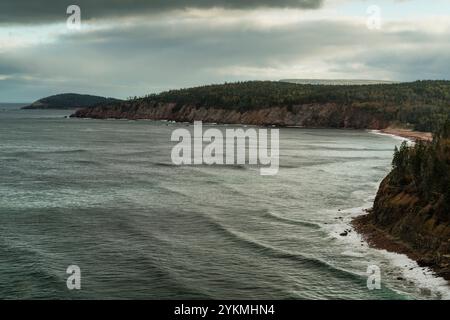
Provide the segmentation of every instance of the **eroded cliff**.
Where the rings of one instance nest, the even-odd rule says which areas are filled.
[[[378,247],[406,254],[418,261],[420,265],[430,267],[446,279],[450,280],[450,138],[450,128],[448,124],[445,134],[437,135],[432,143],[419,143],[413,147],[409,147],[404,144],[394,155],[393,170],[381,183],[373,208],[369,214],[355,219],[355,227],[366,237],[369,242]]]
[[[370,112],[362,108],[350,106],[340,106],[336,104],[312,104],[283,107],[279,106],[252,110],[233,110],[211,107],[207,108],[190,105],[179,106],[174,103],[154,103],[150,104],[141,102],[127,102],[122,104],[106,105],[77,111],[73,117],[104,119],[108,118],[123,119],[139,119],[168,120],[184,122],[202,121],[212,123],[261,125],[296,126],[318,127],[368,129],[381,129],[387,127],[390,123],[383,113]]]
[[[206,122],[240,124],[348,128],[382,129],[390,125],[400,125],[420,131],[431,131],[438,120],[444,118],[449,114],[448,97],[450,93],[450,81],[421,81],[409,83],[361,85],[305,85],[266,81],[250,81],[248,82],[229,83],[166,91],[117,103],[110,102],[85,110],[78,111],[74,116],[79,117],[168,120],[192,122],[199,119]]]

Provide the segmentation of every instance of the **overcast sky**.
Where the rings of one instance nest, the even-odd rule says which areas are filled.
[[[0,0],[0,102],[29,102],[48,95],[67,92],[86,93],[120,98],[157,92],[168,89],[241,80],[278,80],[284,78],[348,79],[368,79],[410,81],[418,79],[450,79],[450,0],[372,0],[183,0],[39,0]],[[67,27],[67,6],[77,4],[81,9],[81,30],[72,30]],[[380,9],[380,25],[376,15],[376,8]]]

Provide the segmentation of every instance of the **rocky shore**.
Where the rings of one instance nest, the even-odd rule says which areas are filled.
[[[379,249],[406,255],[411,259],[415,261],[422,267],[427,267],[434,271],[439,276],[450,282],[450,275],[448,261],[444,263],[436,262],[431,259],[424,257],[422,252],[413,248],[398,238],[392,236],[387,232],[381,229],[374,223],[370,214],[355,218],[353,222],[353,226],[358,233],[362,234],[363,238],[371,247]]]
[[[406,255],[417,262],[421,266],[430,268],[438,275],[450,281],[450,225],[447,212],[443,209],[442,199],[432,203],[422,203],[415,191],[410,189],[399,189],[391,184],[392,173],[382,181],[373,207],[367,215],[360,216],[354,219],[353,226],[371,246]]]
[[[226,124],[271,125],[282,126],[301,126],[319,128],[385,129],[394,126],[412,128],[423,131],[432,130],[436,121],[446,118],[450,88],[450,81],[420,81],[409,83],[358,85],[329,85],[299,84],[269,81],[247,81],[242,82],[218,84],[173,90],[117,102],[107,102],[78,111],[72,116],[81,118],[116,119],[132,119],[167,120],[181,122],[199,121]],[[412,134],[405,131],[396,134]]]
[[[381,114],[368,112],[361,108],[349,106],[339,106],[335,104],[313,104],[284,107],[265,108],[254,110],[232,110],[212,107],[208,108],[189,105],[178,106],[174,103],[160,103],[150,104],[135,102],[129,102],[120,104],[99,106],[92,108],[81,109],[74,113],[71,117],[102,119],[127,119],[136,120],[140,119],[163,120],[182,122],[202,121],[211,123],[230,124],[293,126],[332,128],[375,129],[383,129],[389,125],[389,121]]]

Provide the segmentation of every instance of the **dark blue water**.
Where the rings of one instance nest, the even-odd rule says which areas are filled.
[[[393,149],[400,140],[363,131],[281,129],[280,173],[274,177],[260,176],[258,168],[243,166],[212,166],[178,167],[171,164],[171,131],[185,125],[146,121],[110,121],[67,119],[68,111],[26,111],[2,105],[0,112],[0,298],[116,298],[169,299],[174,298],[257,299],[397,299],[446,297],[448,287],[404,257],[368,248],[353,231],[346,237],[339,236],[354,215],[361,214],[361,207],[369,207],[379,183],[389,170]],[[66,286],[66,267],[74,264],[81,268],[81,291],[69,291]],[[382,270],[382,289],[370,291],[367,287],[367,266],[377,264]]]

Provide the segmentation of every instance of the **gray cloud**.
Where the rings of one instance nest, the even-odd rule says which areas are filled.
[[[450,79],[450,66],[448,62],[450,57],[450,44],[439,48],[423,46],[418,53],[417,48],[401,48],[395,47],[394,50],[390,49],[379,50],[375,53],[367,53],[363,55],[356,55],[355,59],[375,70],[385,69],[395,73],[398,80],[402,80],[431,79]]]
[[[72,33],[61,36],[51,43],[42,44],[22,50],[1,54],[0,59],[0,72],[9,77],[0,81],[0,100],[7,100],[16,95],[28,100],[55,93],[72,91],[120,97],[145,94],[173,88],[228,81],[259,79],[278,80],[281,76],[278,70],[288,70],[298,65],[297,73],[290,73],[288,77],[308,78],[321,68],[330,77],[363,78],[375,78],[397,80],[411,80],[429,78],[448,78],[450,73],[447,54],[450,50],[448,43],[449,32],[439,33],[400,31],[373,32],[363,26],[357,27],[354,23],[341,21],[305,21],[273,28],[243,27],[243,23],[206,27],[203,23],[181,22],[169,27],[161,20],[150,25],[145,23],[128,26],[113,26],[109,28],[85,33]],[[262,76],[259,70],[265,70]]]
[[[32,23],[43,23],[53,21],[64,21],[67,17],[66,10],[69,5],[75,4],[79,5],[82,11],[82,17],[85,19],[94,19],[141,14],[158,13],[173,10],[180,10],[188,8],[211,8],[215,7],[239,9],[251,9],[263,7],[278,8],[295,8],[314,9],[319,8],[322,4],[323,0],[219,0],[94,0],[79,0],[75,1],[71,0],[43,0],[39,1],[19,0],[2,0],[0,3],[0,23],[11,23],[15,24]]]

